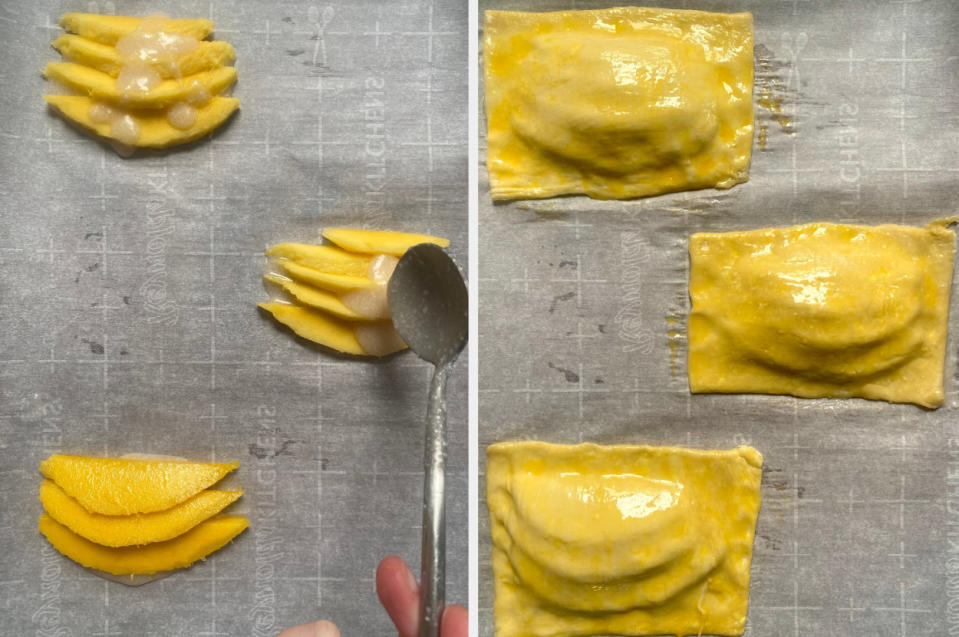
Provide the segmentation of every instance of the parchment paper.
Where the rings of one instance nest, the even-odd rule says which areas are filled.
[[[959,4],[947,1],[698,1],[643,4],[724,11],[752,11],[755,19],[757,128],[749,182],[726,191],[709,190],[627,202],[602,202],[580,197],[491,205],[484,163],[480,168],[480,443],[529,438],[558,442],[642,443],[719,448],[751,443],[765,455],[763,501],[755,545],[747,635],[758,637],[791,635],[936,636],[959,630],[959,494],[954,453],[959,442],[956,354],[959,293],[953,291],[945,404],[936,411],[862,400],[803,400],[786,396],[689,395],[686,382],[687,236],[694,231],[726,231],[818,221],[924,224],[957,213],[959,54],[954,35],[959,27]],[[480,635],[492,635],[489,516],[480,504]],[[610,6],[595,2],[482,2],[481,8],[545,10]],[[781,100],[781,114],[759,105],[761,96],[769,107]]]
[[[284,627],[323,617],[339,623],[344,635],[390,634],[393,626],[376,600],[372,575],[380,558],[395,552],[419,570],[423,426],[431,367],[408,352],[381,362],[354,362],[308,347],[254,307],[268,296],[261,282],[264,247],[279,241],[317,241],[322,227],[343,225],[433,233],[451,238],[454,259],[466,263],[466,5],[452,0],[429,2],[46,2],[0,4],[0,37],[5,53],[0,73],[0,263],[0,635],[274,635]],[[216,36],[235,45],[242,110],[212,138],[185,149],[122,159],[48,111],[40,95],[50,89],[39,73],[45,63],[60,57],[49,45],[65,10],[213,18]],[[37,531],[39,462],[50,453],[119,454],[132,451],[173,454],[200,460],[239,460],[242,466],[223,484],[247,491],[232,511],[250,516],[250,529],[204,563],[137,590],[98,579],[54,552]],[[466,356],[453,371],[450,390],[448,598],[462,603],[466,597]]]

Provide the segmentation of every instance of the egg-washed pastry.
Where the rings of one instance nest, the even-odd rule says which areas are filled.
[[[726,188],[747,181],[753,133],[753,42],[751,13],[726,14],[681,10],[626,7],[614,9],[541,13],[486,11],[484,34],[485,105],[488,125],[488,164],[492,199],[543,198],[566,194],[583,194],[602,199],[623,199],[711,187]]]
[[[943,370],[956,234],[948,227],[954,219],[937,220],[924,228],[892,225],[866,226],[823,223],[742,232],[693,234],[690,238],[689,386],[692,392],[789,394],[801,397],[857,397],[938,407],[943,401]]]
[[[137,454],[118,458],[100,458],[57,454],[45,459],[39,468],[47,479],[40,486],[40,499],[45,511],[38,522],[38,529],[59,552],[82,565],[112,575],[129,575],[131,579],[116,580],[133,585],[151,580],[143,576],[185,567],[219,549],[250,525],[244,516],[215,516],[242,496],[242,490],[222,491],[207,488],[237,467],[238,463],[202,463],[164,456],[145,456]]]
[[[230,65],[236,56],[233,47],[227,42],[202,40],[213,32],[213,22],[200,19],[170,19],[159,14],[143,18],[75,13],[62,15],[60,24],[68,32],[54,40],[53,45],[68,62],[47,63],[44,75],[73,91],[75,95],[44,95],[44,99],[64,117],[86,130],[111,141],[124,153],[138,147],[163,148],[186,143],[207,135],[224,122],[238,108],[239,100],[220,95],[236,82],[236,69]]]
[[[598,635],[742,635],[746,620],[753,539],[759,510],[762,456],[749,446],[723,451],[627,445],[558,445],[539,442],[511,442],[491,445],[487,450],[487,493],[493,549],[494,613],[496,637],[546,637]]]
[[[450,244],[447,239],[421,234],[341,228],[326,228],[321,235],[334,245],[283,243],[271,247],[265,252],[271,260],[271,270],[264,275],[265,280],[282,290],[285,298],[258,305],[301,337],[344,354],[359,356],[385,356],[407,347],[392,325],[387,298],[387,284],[400,258],[409,248],[422,243],[432,243],[444,248]]]

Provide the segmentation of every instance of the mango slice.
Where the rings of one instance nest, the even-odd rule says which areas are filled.
[[[215,97],[207,104],[197,109],[197,117],[194,125],[186,129],[179,129],[170,124],[165,113],[161,111],[137,111],[132,114],[139,127],[140,132],[137,142],[137,147],[164,148],[189,142],[211,133],[235,112],[239,105],[239,99],[230,97]],[[94,122],[88,114],[95,101],[89,97],[62,95],[45,95],[43,99],[52,106],[65,117],[80,126],[104,138],[116,139],[112,132],[110,123]]]
[[[61,16],[60,24],[65,30],[104,44],[114,45],[122,36],[133,33],[144,19],[138,17],[116,16],[82,13],[66,13]],[[205,19],[168,19],[159,24],[160,30],[165,32],[191,36],[199,40],[206,38],[213,32],[213,22]]]
[[[202,523],[177,538],[140,547],[125,547],[115,548],[102,546],[85,539],[74,533],[44,513],[40,518],[38,529],[60,553],[86,567],[101,570],[115,575],[146,574],[186,567],[223,547],[249,526],[249,520],[241,516],[220,517]]]
[[[340,293],[373,288],[377,284],[368,278],[329,273],[289,261],[283,261],[278,264],[292,279],[336,293]]]
[[[333,246],[304,244],[298,243],[280,243],[269,248],[266,252],[268,257],[289,259],[302,265],[329,273],[360,277],[367,277],[372,257],[365,255],[352,253]]]
[[[243,494],[242,490],[231,491],[205,490],[168,510],[127,516],[108,516],[89,512],[53,482],[47,479],[40,486],[40,499],[47,513],[56,521],[82,537],[103,546],[116,547],[141,545],[173,539],[220,512]]]
[[[344,353],[363,356],[367,354],[356,337],[353,325],[324,313],[304,307],[274,302],[260,303],[259,306],[272,314],[274,318],[291,329],[298,335],[306,339]]]
[[[40,471],[88,511],[105,515],[128,515],[166,510],[188,499],[215,483],[239,466],[238,462],[218,464],[210,463],[102,458],[62,455],[52,455],[41,463]]]
[[[52,46],[65,57],[77,63],[116,77],[124,65],[124,61],[113,46],[108,45],[73,34],[64,34],[53,41]],[[174,79],[213,69],[235,61],[235,51],[229,43],[222,41],[205,41],[200,43],[196,49],[178,56],[175,60],[176,73],[173,72],[168,64],[155,64],[151,66],[165,79]]]
[[[346,354],[362,356],[384,356],[406,348],[389,321],[371,321],[352,323],[338,319],[324,312],[306,307],[274,302],[258,304],[259,306],[271,313],[276,320],[290,328],[298,335],[306,339]]]
[[[412,246],[422,243],[433,243],[444,247],[450,245],[447,239],[419,234],[339,228],[329,228],[323,231],[324,238],[337,245],[314,245],[295,243],[280,243],[269,248],[265,254],[272,259],[271,268],[280,270],[286,277],[270,271],[264,275],[264,279],[280,286],[293,298],[293,302],[274,302],[259,304],[278,320],[303,338],[346,354],[373,356],[384,356],[406,348],[406,344],[392,325],[387,296],[387,283],[401,256]]]
[[[328,228],[323,231],[323,237],[342,248],[350,251],[371,254],[388,254],[393,256],[400,257],[412,246],[423,243],[435,244],[443,248],[448,247],[450,243],[447,239],[433,236],[399,232],[341,228]]]
[[[273,274],[264,275],[264,279],[280,286],[297,300],[305,305],[328,312],[334,315],[347,320],[363,320],[363,316],[346,306],[337,296],[326,291]]]
[[[71,88],[98,100],[138,108],[163,109],[177,102],[188,101],[195,90],[196,85],[201,86],[212,95],[218,95],[234,83],[237,75],[235,67],[227,66],[194,74],[180,81],[167,79],[151,90],[126,96],[120,94],[116,87],[116,80],[106,73],[76,63],[58,62],[49,62],[45,68],[44,76],[61,82]]]

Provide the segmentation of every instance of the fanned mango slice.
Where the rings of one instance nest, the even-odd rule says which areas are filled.
[[[274,318],[291,329],[298,335],[308,340],[344,353],[361,356],[384,356],[406,348],[389,321],[353,323],[338,319],[324,312],[301,306],[271,302],[258,305],[272,314]]]
[[[122,36],[133,33],[144,19],[139,17],[115,16],[84,13],[66,13],[61,16],[60,24],[65,30],[104,44],[114,45]],[[158,23],[158,29],[165,32],[191,36],[199,40],[206,38],[213,32],[213,22],[205,19],[168,19]]]
[[[295,280],[333,292],[340,293],[374,288],[377,284],[369,278],[335,274],[319,270],[289,261],[283,261],[279,264],[286,274]]]
[[[116,77],[124,65],[124,61],[113,46],[108,45],[73,34],[64,34],[53,41],[52,46],[64,56],[77,63]],[[166,80],[186,76],[213,69],[235,61],[235,51],[229,43],[223,41],[199,42],[197,48],[187,53],[182,54],[174,59],[176,73],[166,64],[153,64],[153,68]]]
[[[333,246],[292,243],[287,242],[271,246],[266,252],[268,257],[289,259],[302,265],[331,273],[359,277],[367,277],[372,257],[361,254],[351,253]]]
[[[170,124],[165,113],[161,111],[136,111],[131,114],[139,127],[140,133],[136,143],[138,147],[164,148],[189,142],[209,134],[223,123],[239,107],[239,99],[230,97],[215,97],[204,106],[197,108],[197,116],[194,125],[186,129],[179,129]],[[78,125],[108,139],[116,139],[112,133],[110,123],[94,122],[88,114],[95,101],[87,96],[45,95],[44,99],[64,116]]]
[[[228,66],[202,72],[186,77],[182,81],[167,79],[149,91],[122,96],[116,87],[116,80],[106,73],[79,64],[60,62],[49,62],[45,68],[44,76],[50,79],[54,79],[80,92],[102,101],[139,108],[163,109],[175,103],[188,100],[197,85],[201,86],[212,95],[218,95],[234,83],[237,75],[235,67]]]
[[[410,247],[423,243],[435,244],[443,248],[449,246],[450,241],[444,238],[426,235],[399,232],[341,228],[328,228],[323,231],[323,237],[342,248],[351,251],[369,254],[388,254],[400,258]]]
[[[291,329],[298,335],[306,339],[344,353],[356,355],[366,355],[366,352],[355,336],[354,326],[349,323],[337,319],[325,313],[304,307],[274,302],[258,304],[272,314],[274,318]]]
[[[243,494],[242,490],[231,491],[205,490],[168,510],[151,513],[125,516],[109,516],[89,512],[49,479],[41,484],[40,499],[47,513],[55,520],[83,538],[104,546],[115,547],[141,545],[173,539],[220,512]]]
[[[346,306],[337,296],[326,291],[273,274],[264,275],[264,279],[280,286],[298,301],[308,306],[329,312],[334,315],[347,320],[361,320],[365,317]]]
[[[249,526],[249,520],[241,516],[221,517],[204,522],[176,538],[139,547],[106,547],[86,540],[57,522],[47,514],[42,514],[39,521],[39,530],[59,552],[86,567],[101,570],[115,575],[146,574],[186,567],[223,547]]]
[[[207,463],[52,455],[41,463],[40,472],[53,481],[88,511],[105,515],[128,515],[166,510],[186,500],[215,483],[239,466],[239,462],[225,463]]]

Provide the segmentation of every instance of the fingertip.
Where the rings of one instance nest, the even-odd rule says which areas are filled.
[[[326,620],[321,620],[314,623],[314,637],[341,637],[340,632],[335,624]]]
[[[280,633],[277,637],[341,637],[340,632],[335,624],[326,620],[320,620],[312,623],[292,627],[287,629]]]
[[[400,557],[392,555],[383,559],[378,566],[376,574],[376,588],[378,597],[402,637],[415,637],[418,631],[418,619],[419,591],[411,571]]]
[[[468,637],[468,613],[465,607],[457,605],[453,605],[445,608],[442,619],[442,637]]]

